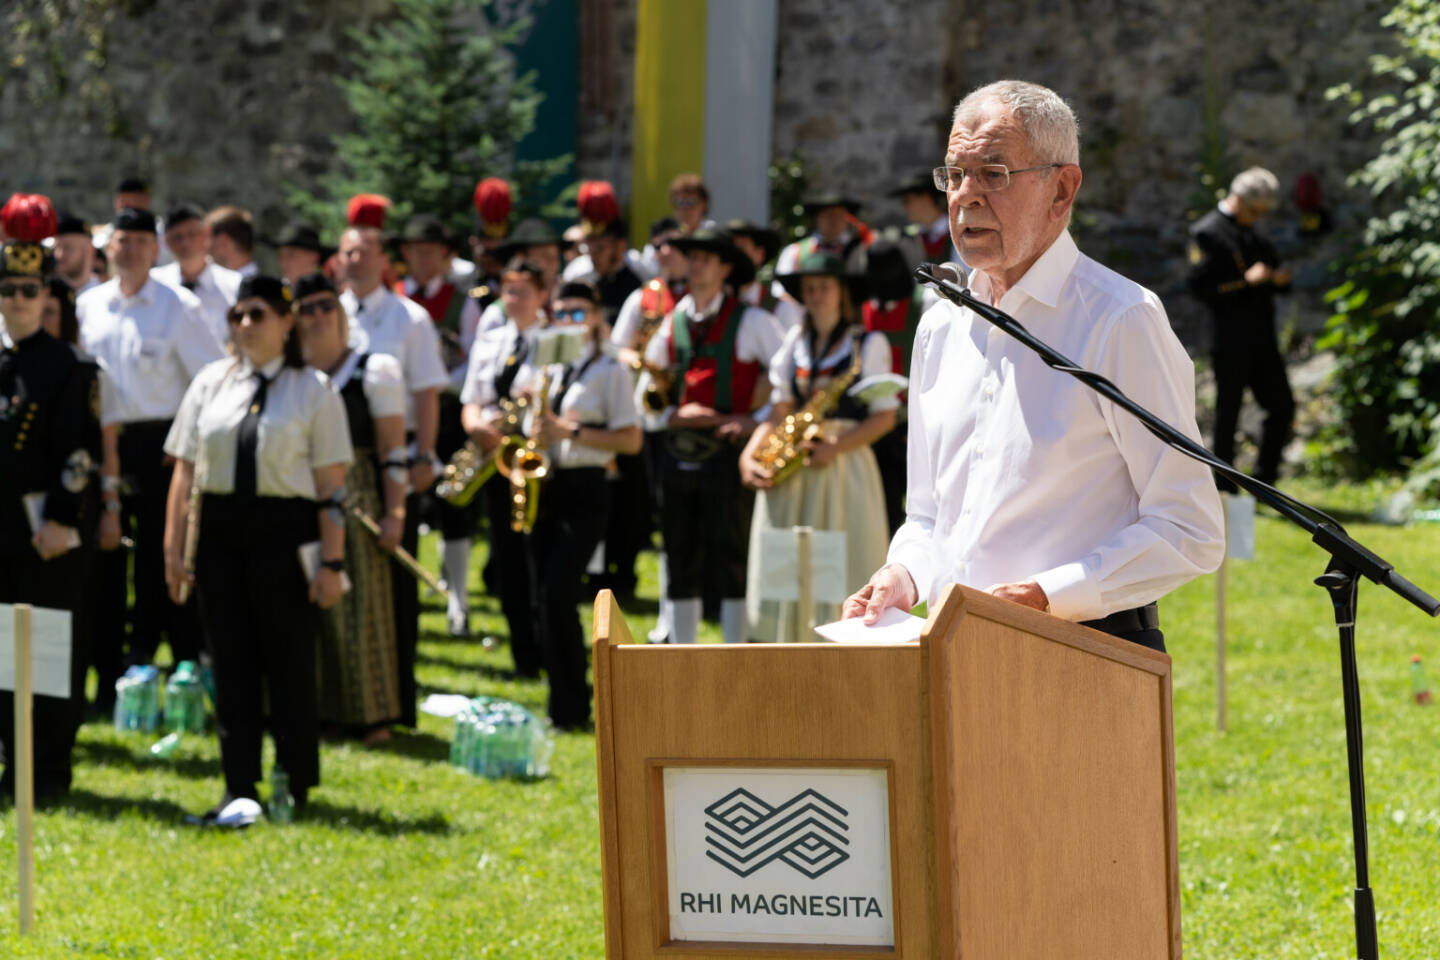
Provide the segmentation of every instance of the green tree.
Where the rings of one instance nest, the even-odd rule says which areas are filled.
[[[1338,363],[1333,383],[1343,418],[1320,443],[1333,462],[1360,476],[1400,467],[1435,447],[1440,437],[1440,332],[1435,321],[1440,299],[1440,5],[1430,0],[1400,0],[1381,22],[1395,31],[1399,52],[1371,57],[1371,80],[1378,91],[1368,95],[1348,84],[1329,90],[1331,98],[1343,98],[1353,106],[1352,124],[1381,132],[1385,137],[1378,154],[1351,177],[1351,184],[1366,187],[1376,203],[1377,214],[1367,223],[1359,249],[1343,264],[1343,282],[1329,293],[1334,313],[1318,346],[1334,350]]]
[[[334,233],[343,225],[346,200],[357,193],[382,193],[395,203],[389,221],[398,226],[413,212],[433,213],[458,232],[467,230],[473,220],[472,195],[477,180],[496,174],[523,186],[541,181],[548,173],[569,167],[570,157],[517,166],[513,160],[514,145],[533,129],[541,94],[535,90],[533,73],[515,76],[510,51],[527,25],[524,20],[498,24],[490,14],[491,0],[396,0],[394,16],[367,30],[351,30],[351,71],[339,83],[355,119],[355,131],[335,138],[335,168],[320,178],[318,192],[296,187],[291,193],[291,203]],[[541,211],[539,198],[517,190],[516,217]]]

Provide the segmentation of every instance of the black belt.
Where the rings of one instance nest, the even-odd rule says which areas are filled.
[[[1144,606],[1114,613],[1101,619],[1081,622],[1081,625],[1116,636],[1159,629],[1158,604],[1153,602]]]

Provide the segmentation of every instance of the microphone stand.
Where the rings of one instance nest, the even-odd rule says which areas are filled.
[[[1324,573],[1313,582],[1329,593],[1339,633],[1356,880],[1354,906],[1358,960],[1378,960],[1378,941],[1373,894],[1369,886],[1361,708],[1354,639],[1359,576],[1384,586],[1433,617],[1440,614],[1440,602],[1396,572],[1392,565],[1350,537],[1335,518],[1235,469],[1202,446],[1130,399],[1109,380],[1074,363],[1034,336],[1011,316],[973,296],[968,289],[939,276],[928,263],[915,268],[914,277],[932,286],[949,301],[968,308],[1032,350],[1051,368],[1075,377],[1098,394],[1135,416],[1151,433],[1172,448],[1212,468],[1310,534],[1314,543],[1331,556]]]

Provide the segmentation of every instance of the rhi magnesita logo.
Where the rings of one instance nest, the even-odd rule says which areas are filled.
[[[807,877],[815,879],[849,859],[846,810],[813,789],[808,789],[777,806],[773,806],[741,787],[706,808],[707,856],[740,877],[747,877],[774,861],[781,861]]]

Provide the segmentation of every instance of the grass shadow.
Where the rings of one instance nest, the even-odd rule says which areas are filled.
[[[302,823],[390,836],[421,834],[438,836],[451,834],[453,827],[443,814],[434,813],[418,818],[399,818],[378,810],[364,809],[350,805],[330,803],[320,798],[311,798],[301,818]]]
[[[448,763],[450,755],[450,742],[427,732],[393,731],[391,739],[367,745],[366,750],[387,753],[425,761]]]
[[[187,756],[173,756],[167,759],[152,758],[148,752],[137,754],[123,745],[107,742],[79,741],[75,749],[81,754],[75,759],[79,762],[101,766],[128,766],[138,770],[157,770],[164,769],[186,777],[206,779],[219,777],[223,771],[218,757],[207,758]]]
[[[150,819],[179,823],[190,812],[173,801],[151,797],[113,796],[99,794],[81,788],[72,788],[63,798],[48,807],[53,812],[67,811],[99,820],[116,820],[126,815],[137,813]]]

